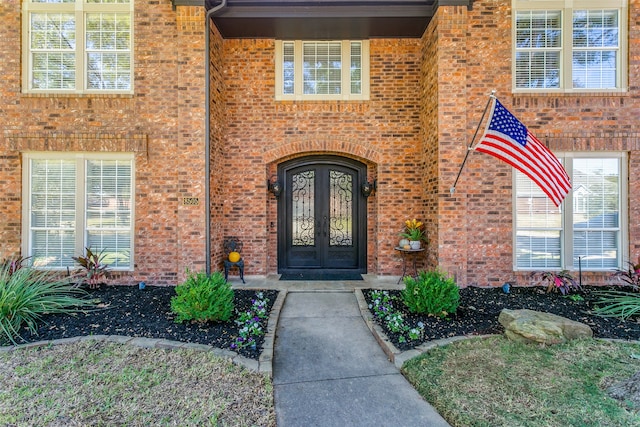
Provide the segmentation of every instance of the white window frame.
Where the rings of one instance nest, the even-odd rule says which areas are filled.
[[[512,93],[623,93],[628,91],[628,0],[512,0]],[[578,10],[618,10],[619,34],[619,45],[617,50],[616,75],[616,88],[574,88],[572,72],[573,68],[573,12]],[[559,49],[560,55],[560,80],[558,88],[516,88],[516,56],[518,52],[527,51],[531,49],[520,50],[516,47],[517,13],[528,11],[545,11],[560,10],[562,17],[562,34],[561,45]]]
[[[569,152],[563,153],[559,152],[555,155],[563,161],[564,166],[569,176],[573,177],[573,159],[618,159],[619,167],[619,222],[618,226],[619,232],[617,264],[617,268],[622,268],[628,257],[628,232],[629,228],[628,221],[628,161],[626,152]],[[573,244],[574,239],[573,220],[574,211],[573,189],[568,193],[561,206],[562,211],[560,231],[560,268],[526,268],[517,266],[517,234],[518,230],[517,223],[517,175],[514,170],[512,178],[513,233],[512,239],[513,245],[513,271],[545,271],[562,270],[577,271],[576,265],[578,265],[577,259],[574,255]],[[582,271],[612,271],[611,268],[586,268],[583,264]],[[540,230],[555,230],[555,228],[549,227]]]
[[[134,88],[134,0],[130,0],[126,3],[111,2],[107,3],[88,3],[83,0],[77,0],[73,2],[55,3],[34,2],[30,0],[24,0],[22,14],[22,61],[23,65],[22,88],[23,93],[70,94],[134,94]],[[31,48],[31,15],[35,13],[68,13],[74,15],[75,23],[75,42],[75,88],[71,90],[67,89],[40,89],[32,87],[33,65],[33,60]],[[87,51],[85,35],[86,15],[91,13],[115,13],[128,14],[130,18],[130,39],[129,54],[130,65],[129,76],[130,85],[128,89],[88,89]]]
[[[334,94],[303,94],[303,43],[312,43],[316,41],[299,40],[291,41],[276,40],[275,45],[275,69],[276,73],[275,92],[275,99],[279,101],[290,100],[322,101],[329,100],[345,100],[349,101],[368,100],[370,91],[369,84],[370,67],[369,50],[369,40],[323,40],[322,42],[341,42],[342,84],[342,93],[338,95]],[[283,53],[284,43],[294,43],[294,94],[283,94]],[[343,65],[351,63],[351,42],[357,42],[361,43],[361,93],[357,94],[350,93],[351,89],[351,84],[350,67]]]
[[[131,216],[129,230],[130,235],[129,262],[129,267],[121,267],[111,266],[110,269],[114,271],[133,271],[135,263],[134,255],[135,195],[135,162],[133,153],[62,153],[40,152],[25,152],[23,156],[23,168],[22,172],[23,192],[22,198],[23,202],[22,211],[22,253],[29,257],[32,253],[31,230],[31,164],[32,160],[66,160],[75,161],[76,165],[75,200],[75,235],[74,256],[84,255],[87,242],[89,229],[86,223],[87,202],[86,187],[87,183],[86,168],[87,161],[98,160],[118,160],[131,162]],[[35,266],[44,270],[65,270],[67,267],[59,267]],[[100,252],[100,248],[91,247],[95,251]]]

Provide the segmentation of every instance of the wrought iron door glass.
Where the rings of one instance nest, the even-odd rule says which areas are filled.
[[[292,205],[292,231],[291,235],[292,239],[291,246],[311,246],[315,245],[315,198],[314,194],[315,182],[315,170],[308,170],[292,175],[291,201]]]
[[[353,223],[353,175],[339,171],[330,170],[330,196],[329,201],[330,217],[329,221],[330,225],[329,242],[330,246],[353,246],[353,233],[352,229]]]

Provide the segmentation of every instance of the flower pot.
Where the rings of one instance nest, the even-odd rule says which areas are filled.
[[[421,242],[419,241],[410,241],[409,244],[412,250],[416,250],[421,248]]]
[[[403,248],[408,245],[409,245],[409,240],[405,238],[404,238],[399,241],[398,247]]]

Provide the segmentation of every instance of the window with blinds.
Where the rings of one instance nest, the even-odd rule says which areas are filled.
[[[131,155],[119,155],[115,158],[91,155],[54,156],[42,153],[28,153],[26,157],[25,187],[28,213],[25,217],[25,239],[23,252],[28,254],[37,268],[60,269],[76,266],[72,257],[84,254],[86,246],[96,253],[102,253],[112,269],[130,269],[132,264],[133,206],[133,160]]]
[[[369,72],[368,41],[276,41],[276,100],[368,100],[368,78]]]
[[[133,65],[132,27],[133,5],[132,0],[25,0],[23,4],[23,20],[24,61],[23,91],[28,92],[42,92],[73,93],[96,92],[131,93],[133,86]]]
[[[578,267],[579,258],[583,268],[592,269],[613,269],[620,265],[620,175],[620,165],[618,159],[581,159],[575,158],[573,162],[573,181],[574,193],[580,193],[579,197],[574,196],[574,211],[572,216],[573,234],[574,267]]]
[[[621,25],[627,13],[628,0],[609,0],[605,7],[600,3],[589,0],[551,0],[543,2],[534,2],[523,0],[512,0],[514,8],[513,88],[517,91],[625,91],[627,86],[626,48],[628,44],[625,25]]]
[[[515,268],[525,270],[547,270],[562,269],[607,270],[620,267],[624,259],[624,222],[620,214],[625,211],[625,189],[622,184],[627,180],[623,153],[606,153],[612,157],[594,157],[571,153],[562,159],[566,169],[572,178],[572,190],[560,207],[556,207],[530,179],[520,172],[515,172]]]
[[[30,216],[30,248],[29,255],[32,259],[34,267],[42,267],[61,268],[72,267],[74,263],[71,257],[76,254],[76,182],[76,161],[61,159],[56,160],[42,159],[33,159],[31,163],[30,186]]]

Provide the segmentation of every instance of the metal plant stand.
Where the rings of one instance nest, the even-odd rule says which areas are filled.
[[[401,276],[397,283],[401,283],[405,277],[410,276],[407,272],[407,265],[408,263],[412,265],[413,273],[413,277],[417,277],[417,260],[418,256],[424,252],[426,248],[414,249],[406,249],[399,247],[395,247],[394,249],[399,252],[402,258],[403,264],[403,271]]]

